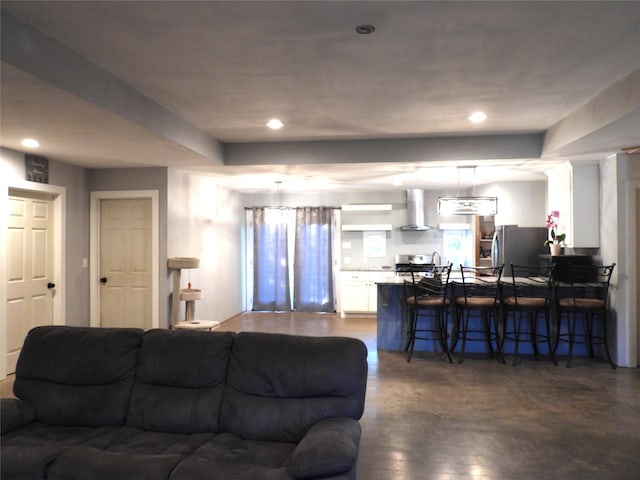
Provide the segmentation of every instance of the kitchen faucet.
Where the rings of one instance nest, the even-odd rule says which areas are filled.
[[[441,262],[441,257],[440,253],[436,250],[434,250],[432,254],[431,262],[434,267],[434,270]],[[436,264],[435,259],[436,255],[438,257],[438,261]]]

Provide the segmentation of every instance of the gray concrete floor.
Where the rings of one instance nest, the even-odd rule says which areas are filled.
[[[369,348],[369,373],[365,412],[361,421],[362,431],[359,472],[360,480],[481,480],[533,480],[640,479],[640,369],[612,369],[608,363],[578,358],[572,367],[555,366],[547,359],[524,358],[517,366],[503,365],[484,356],[468,356],[462,364],[449,364],[431,353],[415,353],[411,363],[407,363],[404,353],[377,351],[375,317],[351,317],[343,319],[336,315],[247,313],[225,322],[219,329],[238,331],[266,331],[313,335],[341,335],[359,337]]]
[[[448,364],[432,353],[415,353],[411,363],[406,362],[404,353],[377,351],[375,318],[371,317],[351,317],[344,319],[332,314],[245,313],[224,323],[218,330],[276,332],[309,335],[342,335],[361,338],[369,348],[369,373],[365,412],[361,421],[362,429],[359,474],[361,480],[430,480],[434,479],[531,480],[640,479],[640,369],[611,369],[610,364],[579,358],[569,370],[563,364],[556,366],[546,359],[524,358],[518,366],[504,365],[483,356],[470,356],[461,364]],[[10,395],[11,379],[1,382],[3,396]]]

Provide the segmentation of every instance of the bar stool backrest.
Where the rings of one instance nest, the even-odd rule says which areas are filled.
[[[409,285],[411,291],[410,296],[415,297],[441,297],[443,305],[448,297],[449,282],[452,265],[450,262],[448,265],[436,265],[428,272],[424,272],[424,266],[417,266],[416,269],[410,267],[412,281]]]
[[[574,299],[586,298],[598,300],[602,302],[602,307],[606,308],[607,304],[611,277],[616,264],[600,266],[594,265],[583,265],[569,264],[569,281],[571,288],[571,294]]]
[[[500,265],[495,267],[469,267],[460,265],[461,276],[462,278],[463,294],[466,304],[471,297],[493,298],[495,306],[499,303],[500,289],[500,283],[504,265]]]
[[[511,283],[504,286],[503,296],[513,298],[516,307],[520,303],[527,305],[531,305],[531,299],[536,299],[543,300],[545,307],[549,305],[552,290],[554,265],[548,266],[535,266],[517,265],[511,264]]]

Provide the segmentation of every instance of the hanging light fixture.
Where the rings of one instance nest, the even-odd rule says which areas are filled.
[[[439,197],[437,204],[437,215],[495,215],[497,212],[497,197],[483,196],[479,196],[475,195],[475,165],[473,167],[458,167],[458,191],[460,188],[460,170],[463,168],[467,169],[472,168],[474,180],[473,183],[473,195],[471,196]]]

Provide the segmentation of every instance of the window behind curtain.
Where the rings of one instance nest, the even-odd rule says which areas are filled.
[[[296,209],[296,227],[294,269],[294,294],[293,305],[295,311],[316,312],[335,312],[333,294],[332,251],[332,234],[331,229],[332,209],[324,207],[304,207]]]

